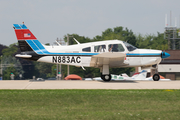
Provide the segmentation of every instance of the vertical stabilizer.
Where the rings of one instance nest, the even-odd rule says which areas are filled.
[[[40,51],[41,48],[45,49],[44,48],[42,45],[32,33],[26,26],[25,24],[13,24],[15,32],[18,42],[21,52],[26,52],[26,54],[29,53],[39,53],[36,51]],[[36,46],[40,46],[40,48],[39,48]]]

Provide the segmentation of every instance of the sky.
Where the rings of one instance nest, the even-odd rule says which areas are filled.
[[[177,19],[177,26],[180,27],[180,14],[179,10],[180,0],[0,0],[0,44],[9,45],[17,42],[13,27],[13,24],[21,24],[23,21],[40,42],[44,44],[47,43],[53,44],[57,38],[63,39],[65,35],[70,34],[76,34],[87,37],[92,38],[99,35],[108,28],[114,28],[120,26],[127,28],[132,31],[136,34],[140,34],[144,35],[151,34],[157,35],[157,32],[163,33],[165,25],[165,13],[168,17],[168,24],[170,24],[170,12],[171,10],[172,22],[172,26],[176,25],[175,24],[175,16]]]

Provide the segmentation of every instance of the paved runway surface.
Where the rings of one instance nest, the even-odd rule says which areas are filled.
[[[37,81],[19,80],[3,80],[5,81],[0,81],[0,89],[180,89],[180,81],[113,81],[109,82],[97,81],[67,81],[63,80],[55,81]]]

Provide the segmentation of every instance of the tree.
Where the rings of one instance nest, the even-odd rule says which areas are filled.
[[[13,65],[12,65],[8,67],[3,71],[3,80],[11,80],[11,76],[10,78],[11,74],[14,74],[14,77],[17,77],[18,75],[18,73]]]
[[[51,63],[36,62],[35,62],[32,63],[35,65],[34,76],[35,74],[36,78],[38,77],[42,78],[46,78],[50,76],[48,73],[51,73],[52,68],[53,64]]]
[[[2,52],[3,49],[7,48],[7,46],[0,44],[0,57],[3,53]]]
[[[106,40],[113,40],[115,39],[125,41],[135,46],[136,44],[136,38],[132,31],[127,29],[126,27],[124,30],[122,26],[118,26],[120,27],[116,27],[112,29],[110,28],[106,29],[103,33],[102,31],[102,35],[100,37],[99,35],[93,38],[93,41]]]
[[[15,44],[11,44],[8,48],[3,49],[2,52],[3,56],[14,56],[15,54],[15,52],[16,54],[18,50],[17,43],[13,43]]]
[[[91,42],[91,39],[87,37],[76,35],[78,34],[68,34],[64,36],[64,41],[67,42],[67,36],[69,36],[69,45],[77,44],[75,40],[72,38],[75,38],[78,42],[83,43]]]
[[[167,40],[164,39],[164,35],[159,33],[158,34],[157,36],[153,35],[148,35],[148,34],[144,36],[140,34],[136,35],[136,41],[137,39],[136,46],[139,48],[154,49],[165,50],[169,49],[168,48],[168,45]]]
[[[3,56],[2,60],[3,66],[4,64],[3,71],[3,79],[6,80],[10,79],[11,72],[12,73],[15,75],[15,79],[18,79],[19,78],[19,74],[23,74],[24,72],[22,68],[22,66],[18,59],[14,58],[16,57],[8,56]]]
[[[3,57],[2,58],[2,63],[4,64],[3,71],[3,79],[10,79],[10,74],[12,71],[15,76],[15,80],[16,79],[18,78],[18,74],[23,74],[24,72],[22,68],[22,66],[19,60],[14,57],[14,56],[18,51],[17,43],[13,43],[15,44],[8,45],[10,46],[2,50]]]

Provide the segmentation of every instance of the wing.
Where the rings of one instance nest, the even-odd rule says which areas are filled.
[[[125,59],[126,55],[125,53],[113,52],[104,52],[106,53],[101,53],[97,55],[92,56],[90,64],[91,67],[101,67],[105,64],[110,66],[108,67],[119,67],[124,66],[129,64],[127,63],[125,63]]]

